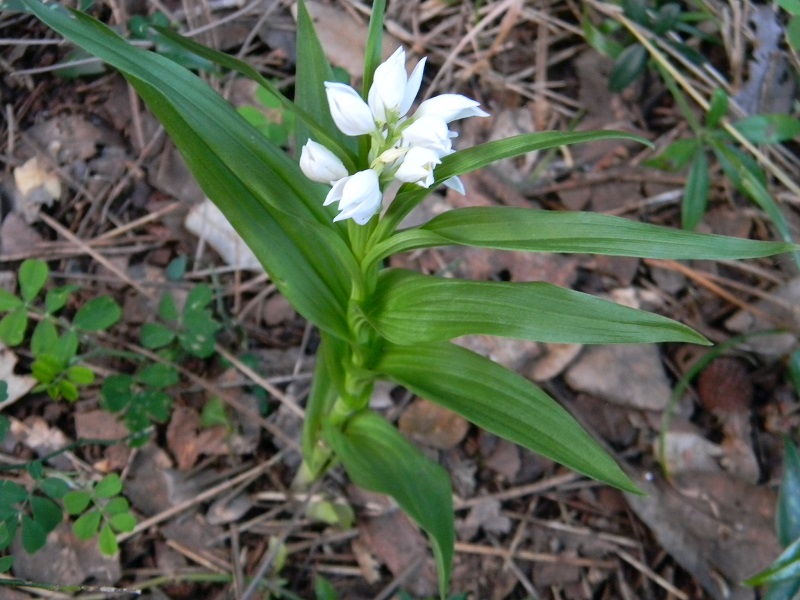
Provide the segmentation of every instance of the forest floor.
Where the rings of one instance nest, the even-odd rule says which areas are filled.
[[[122,77],[88,58],[66,72],[58,65],[82,56],[27,14],[1,13],[0,148],[0,287],[14,292],[20,262],[34,257],[50,264],[49,287],[79,285],[67,312],[100,295],[110,295],[123,307],[121,321],[97,336],[84,359],[98,377],[73,403],[31,391],[29,347],[0,348],[0,378],[19,391],[0,404],[9,429],[0,443],[0,463],[14,466],[80,439],[95,440],[56,457],[45,466],[80,480],[119,472],[138,524],[111,558],[74,537],[66,520],[35,555],[14,544],[13,576],[36,582],[119,586],[155,599],[243,598],[249,577],[261,573],[274,598],[360,599],[427,598],[436,593],[435,567],[425,537],[389,500],[357,489],[337,470],[300,498],[289,489],[299,464],[300,418],[291,409],[307,397],[318,336],[294,311],[205,207],[205,198],[167,137]],[[455,495],[457,538],[452,591],[474,599],[754,599],[757,592],[739,583],[769,565],[781,551],[774,529],[777,490],[783,471],[783,436],[798,433],[797,393],[787,365],[797,339],[790,334],[755,337],[717,350],[680,344],[581,347],[472,337],[464,343],[534,380],[571,412],[606,447],[648,495],[639,498],[599,484],[474,427],[451,413],[395,387],[376,390],[375,407],[449,471]],[[563,0],[413,1],[388,3],[385,51],[404,45],[413,61],[428,56],[423,95],[457,91],[480,101],[492,117],[463,122],[456,148],[531,131],[604,128],[631,131],[653,141],[654,149],[627,141],[597,142],[505,161],[465,177],[466,196],[440,190],[421,207],[418,219],[458,206],[505,205],[551,210],[585,210],[679,228],[688,169],[659,170],[645,164],[673,141],[695,135],[682,109],[652,65],[619,94],[608,90],[613,61],[587,44],[583,22],[615,24],[620,42],[634,44],[614,3]],[[479,280],[546,281],[673,317],[721,345],[738,335],[779,327],[797,331],[797,266],[787,257],[731,262],[649,260],[600,256],[528,254],[445,248],[402,255],[393,264]],[[102,380],[133,371],[154,356],[140,344],[140,329],[153,318],[165,291],[181,302],[201,283],[214,289],[213,316],[223,326],[208,358],[181,357],[178,381],[168,387],[172,411],[144,446],[96,444],[127,435],[118,418],[100,406]],[[717,88],[726,90],[746,114],[789,113],[796,108],[796,58],[777,42],[773,62],[783,61],[783,78],[758,63],[754,49],[771,43],[765,21],[780,29],[782,20],[749,2],[684,3],[705,14],[692,24],[708,36],[686,42],[710,61],[697,67],[671,56],[688,88],[707,100]],[[102,0],[89,12],[127,34],[136,15],[160,13],[197,40],[243,58],[287,90],[292,86],[297,31],[287,1]],[[730,182],[709,153],[710,201],[697,231],[768,240],[780,239],[771,220]],[[357,0],[309,3],[329,60],[359,83],[369,8]],[[797,144],[765,146],[767,183],[792,232],[798,230],[798,175]],[[247,80],[202,75],[272,137],[287,136],[292,126]],[[0,587],[0,599],[73,597],[54,590]],[[356,518],[331,524],[319,516],[333,507],[350,507]],[[692,115],[702,123],[706,112],[690,100]],[[80,598],[125,597],[84,590]],[[684,394],[676,386],[687,375],[693,380]],[[713,358],[696,378],[695,366]],[[26,473],[2,474],[24,482]]]

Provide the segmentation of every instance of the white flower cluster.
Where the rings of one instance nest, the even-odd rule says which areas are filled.
[[[302,148],[299,166],[310,180],[333,185],[323,204],[338,203],[339,214],[333,220],[353,219],[358,224],[366,224],[381,208],[383,192],[393,179],[429,188],[434,181],[433,171],[444,156],[452,153],[452,138],[457,135],[447,127],[451,121],[472,116],[488,117],[476,101],[459,94],[444,94],[424,101],[410,118],[406,116],[419,90],[426,58],[421,59],[408,77],[405,68],[405,51],[399,47],[391,57],[377,68],[365,103],[356,90],[345,84],[330,82],[325,83],[331,114],[336,125],[344,134],[352,136],[369,135],[371,140],[370,168],[350,174],[340,159],[326,147],[310,139]],[[455,177],[443,182],[449,187],[464,193],[462,182]]]

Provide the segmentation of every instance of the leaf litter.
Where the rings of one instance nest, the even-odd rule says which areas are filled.
[[[111,348],[147,357],[135,334],[165,288],[182,297],[197,282],[211,282],[220,293],[218,304],[231,327],[219,343],[251,355],[232,366],[194,360],[185,365],[170,421],[142,449],[90,446],[51,463],[69,472],[121,472],[140,525],[122,537],[122,554],[110,562],[95,553],[78,558],[80,544],[60,528],[51,547],[70,559],[68,572],[53,570],[44,553],[23,561],[18,574],[39,581],[94,580],[131,587],[163,574],[170,598],[205,597],[223,590],[241,597],[242,580],[269,562],[268,581],[309,599],[315,577],[327,577],[342,598],[389,598],[400,588],[422,597],[436,591],[425,539],[391,503],[351,488],[338,473],[324,481],[311,498],[292,495],[302,403],[307,393],[316,338],[233,246],[207,249],[182,224],[204,199],[159,128],[116,75],[70,81],[28,70],[63,59],[62,48],[34,44],[26,49],[5,47],[6,173],[28,173],[27,183],[3,178],[4,197],[39,188],[34,209],[0,204],[0,270],[13,273],[20,259],[36,255],[58,266],[59,283],[79,283],[88,296],[111,292],[126,303],[125,320],[106,340]],[[742,385],[730,387],[731,370],[711,370],[679,404],[667,441],[672,479],[658,475],[658,435],[676,378],[687,373],[678,348],[558,348],[477,338],[463,342],[541,382],[589,428],[613,446],[649,496],[622,496],[465,424],[398,390],[385,390],[382,404],[408,437],[449,469],[455,490],[459,531],[453,588],[479,598],[716,597],[754,598],[753,592],[736,584],[778,554],[772,523],[781,459],[780,435],[796,420],[795,399],[779,359],[795,339],[761,336],[746,347],[748,368],[733,367]],[[671,106],[646,104],[664,91],[639,85],[621,95],[606,92],[608,64],[585,45],[574,5],[558,0],[542,4],[494,0],[472,10],[463,5],[427,0],[389,4],[387,27],[396,40],[442,69],[429,93],[459,88],[489,104],[494,119],[460,132],[465,143],[499,134],[568,127],[585,109],[579,128],[622,127],[655,137],[680,135],[682,124]],[[747,272],[736,267],[574,256],[532,256],[446,248],[397,257],[396,265],[478,279],[543,280],[602,295],[624,288],[659,298],[658,309],[721,341],[734,332],[754,331],[790,320],[797,295],[791,275],[779,264],[757,263]],[[469,197],[435,196],[424,208],[435,213],[466,204],[595,210],[673,225],[678,224],[676,197],[684,179],[639,166],[648,151],[611,141],[523,158],[468,177]],[[14,421],[1,450],[4,462],[43,455],[77,437],[112,438],[122,431],[91,395],[69,409],[29,394],[30,381],[18,374],[28,358],[2,350],[0,374],[15,387],[2,408]],[[220,31],[219,44],[239,52],[278,80],[291,77],[294,44],[290,12],[283,7],[254,9],[222,34],[230,9],[202,0],[198,12],[174,11],[181,24]],[[333,63],[358,78],[361,68],[352,40],[366,37],[367,8],[349,0],[312,6],[312,13],[328,24],[323,42]],[[722,234],[735,222],[739,235],[764,231],[762,218],[737,206],[738,198],[723,190],[705,225]],[[741,392],[749,383],[755,400],[738,416],[721,416],[708,398]],[[5,38],[41,39],[30,21],[0,21]],[[220,398],[229,425],[202,426],[203,411],[212,398]],[[181,282],[166,277],[167,265],[181,255],[193,259]],[[104,374],[132,368],[111,356],[98,356],[93,364]],[[745,94],[767,75],[764,61],[756,52]],[[760,15],[753,31],[758,39],[774,35]],[[131,5],[108,0],[116,19],[126,16]],[[196,583],[196,573],[220,575],[219,584]],[[286,560],[273,562],[269,550],[285,544]],[[606,2],[590,2],[592,9],[608,11]],[[735,214],[713,218],[733,205]]]

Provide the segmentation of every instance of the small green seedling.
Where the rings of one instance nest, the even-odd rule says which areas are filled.
[[[163,295],[158,308],[158,317],[164,323],[145,323],[140,330],[140,340],[143,347],[153,350],[163,350],[165,356],[174,361],[179,361],[181,352],[199,358],[209,358],[215,353],[216,337],[222,326],[214,318],[209,305],[215,297],[213,291],[208,285],[200,284],[191,289],[188,294],[182,312],[178,310],[174,297],[169,292]]]
[[[149,437],[143,434],[148,431],[152,422],[162,423],[167,421],[171,413],[172,398],[164,389],[177,383],[179,378],[176,369],[170,365],[154,363],[146,366],[133,375],[124,374],[112,375],[104,380],[101,387],[101,404],[106,410],[123,415],[125,424],[131,433],[142,434],[135,437],[130,442],[132,446],[142,445]]]
[[[70,489],[69,484],[61,478],[44,476],[42,462],[34,461],[27,465],[27,473],[33,481],[33,486],[29,489],[20,483],[9,479],[0,480],[0,552],[7,550],[19,530],[23,549],[32,554],[44,547],[48,535],[62,522],[63,514],[59,502]],[[13,562],[13,557],[2,557],[0,561],[0,572],[9,568]]]
[[[21,264],[18,275],[19,295],[0,289],[0,313],[6,313],[0,321],[0,341],[11,348],[21,345],[25,340],[32,321],[37,321],[29,340],[31,354],[35,357],[30,369],[38,383],[33,392],[45,392],[55,400],[62,398],[74,403],[79,397],[79,387],[91,384],[94,380],[94,374],[88,367],[77,364],[81,335],[102,332],[114,325],[121,318],[121,307],[108,296],[101,296],[89,301],[78,309],[71,321],[59,314],[69,301],[78,286],[68,285],[48,290],[44,295],[43,303],[38,300],[50,275],[48,264],[40,260],[29,259]]]
[[[720,89],[714,92],[706,117],[704,126],[699,123],[684,96],[669,78],[664,78],[693,131],[692,137],[678,140],[669,145],[656,157],[644,164],[664,170],[680,171],[688,167],[688,173],[682,208],[682,226],[686,229],[694,229],[705,215],[711,184],[711,172],[708,157],[710,151],[735,188],[758,204],[770,217],[785,239],[791,239],[788,224],[767,189],[767,179],[763,170],[747,152],[743,151],[733,137],[721,124],[728,111],[728,96]],[[753,115],[735,122],[731,125],[743,138],[755,145],[777,144],[791,140],[800,134],[800,120],[785,114]]]
[[[706,18],[704,14],[684,11],[678,3],[646,0],[622,0],[623,15],[638,26],[649,31],[665,44],[694,64],[701,64],[707,61],[706,57],[681,39],[681,35],[709,41],[714,40],[691,23]],[[598,27],[594,26],[588,18],[583,18],[583,29],[587,43],[603,54],[612,57],[615,62],[609,77],[609,89],[614,92],[619,92],[631,85],[645,73],[650,59],[647,49],[628,32],[622,29],[614,19],[607,19]]]
[[[769,568],[745,581],[747,585],[756,586],[769,585],[764,600],[793,600],[800,591],[800,453],[795,445],[785,438],[785,470],[780,489],[776,513],[776,531],[778,540],[785,549]]]
[[[119,549],[116,533],[132,532],[136,524],[136,518],[131,514],[129,502],[120,495],[123,483],[117,474],[112,473],[105,476],[90,490],[70,491],[63,498],[64,505],[69,515],[80,515],[73,524],[73,532],[80,540],[89,540],[99,533],[99,548],[104,555],[115,555]]]

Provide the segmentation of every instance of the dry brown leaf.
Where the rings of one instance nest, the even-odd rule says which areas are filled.
[[[0,381],[5,381],[7,384],[7,399],[0,403],[0,410],[10,405],[25,395],[35,386],[36,382],[32,376],[26,375],[21,376],[14,374],[14,369],[18,359],[15,353],[0,344]]]

